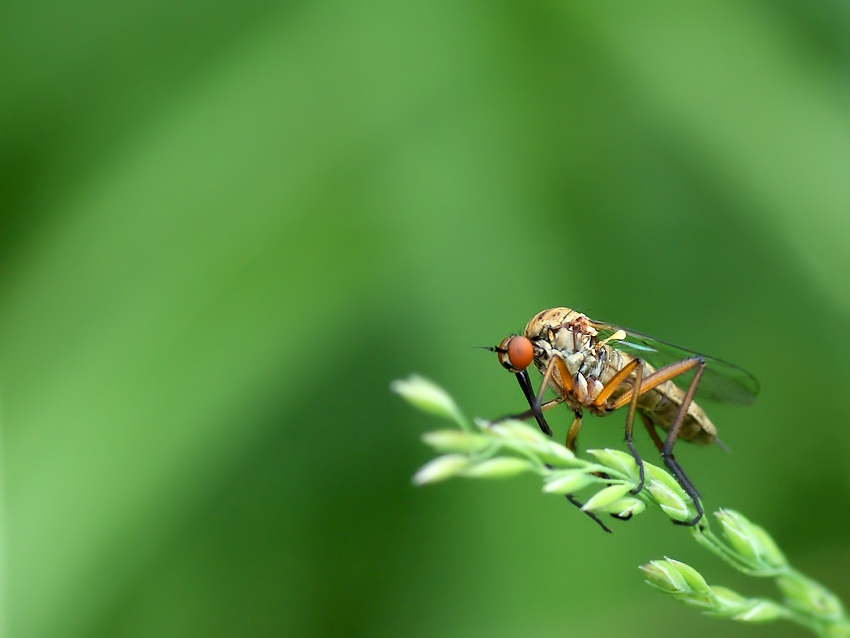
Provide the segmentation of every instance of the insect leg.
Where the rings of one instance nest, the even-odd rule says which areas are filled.
[[[639,469],[639,483],[631,492],[633,495],[639,493],[643,488],[645,481],[645,472],[642,460],[633,443],[633,428],[634,416],[637,409],[637,405],[641,392],[644,364],[641,359],[636,359],[637,363],[635,370],[636,374],[632,391],[632,396],[626,417],[625,428],[625,441]]]
[[[541,410],[543,396],[552,378],[556,365],[561,377],[561,383],[566,393],[572,391],[572,378],[569,373],[563,360],[557,355],[553,355],[550,359],[545,373],[543,376],[539,389],[536,395],[532,394],[530,381],[526,371],[518,372],[518,379],[525,395],[542,431],[552,437],[552,431],[545,419],[542,415]],[[563,400],[565,396],[561,395],[559,402]],[[525,376],[519,379],[519,375]]]
[[[567,437],[566,447],[575,453],[576,450],[577,437],[582,423],[582,413],[576,410],[574,420],[570,427]],[[592,511],[584,511],[584,513],[600,526],[607,534],[612,532]],[[542,404],[538,409],[540,411],[546,410],[563,402],[563,397],[559,397]],[[503,417],[502,421],[507,418],[515,418],[522,419],[537,416],[538,411],[532,408],[523,413],[510,417]],[[585,505],[572,494],[566,494],[565,497],[569,502],[580,509]],[[550,469],[553,469],[549,464],[545,465]]]
[[[611,395],[628,377],[632,373],[639,363],[639,359],[634,359],[628,363],[612,377],[592,403],[593,406],[602,407]],[[632,389],[622,396],[631,397]],[[627,404],[630,398],[626,398],[621,405]]]
[[[578,435],[582,424],[582,412],[577,410],[574,414],[574,419],[568,431],[566,439],[565,446],[570,450],[576,453]]]
[[[612,533],[612,530],[605,525],[593,512],[589,511],[584,511],[583,513],[590,517],[593,521],[597,523],[604,531],[608,533]],[[571,494],[566,494],[565,496],[569,502],[580,509],[584,507],[583,503],[582,503]]]
[[[626,417],[625,432],[625,441],[639,469],[639,482],[637,486],[631,493],[636,494],[643,488],[645,480],[645,473],[642,460],[633,443],[633,425],[634,417],[637,407],[637,401],[641,394],[648,390],[643,388],[646,381],[643,377],[644,362],[638,358],[629,362],[612,377],[592,403],[596,407],[602,407],[611,395],[636,370],[635,379],[632,387],[623,395],[630,404]],[[622,400],[622,396],[618,401]]]
[[[663,383],[691,370],[701,364],[702,360],[698,358],[690,358],[666,366],[656,371],[642,380],[640,394],[643,394],[655,388]],[[610,410],[615,410],[627,404],[631,400],[633,388],[631,388],[616,399],[608,408]],[[598,406],[602,405],[598,397],[594,404]],[[611,381],[613,382],[617,375]]]
[[[638,413],[643,423],[649,434],[649,435],[659,452],[663,452],[663,442],[658,434],[654,423],[643,413]]]
[[[582,413],[579,409],[574,412],[574,419],[568,431],[566,442],[566,447],[573,452],[576,452],[577,439],[582,423]],[[592,511],[582,511],[606,532],[610,533],[612,532]],[[569,502],[581,510],[584,504],[572,494],[566,494],[565,497]],[[549,407],[553,407],[564,400],[562,396],[539,406],[541,410]],[[528,411],[529,416],[534,413],[534,408]],[[545,382],[541,389],[540,395],[545,387]],[[552,359],[559,361],[563,366],[563,362],[559,359]],[[548,372],[552,370],[551,364],[547,371]],[[562,376],[569,373],[562,371]]]
[[[560,396],[541,404],[543,394],[552,376],[554,368],[557,364],[565,389],[571,389],[572,379],[563,361],[558,356],[553,356],[544,375],[538,394],[534,395],[527,371],[523,370],[515,374],[531,409],[517,415],[500,419],[515,418],[522,419],[534,416],[541,430],[551,437],[553,433],[542,412],[563,402],[566,396]],[[581,424],[581,413],[578,411],[568,433],[567,446],[571,451],[575,451],[576,441]],[[592,511],[583,512],[600,526],[607,534],[612,532]],[[566,500],[580,509],[584,506],[573,494],[566,494]]]
[[[566,441],[566,447],[572,451],[577,453],[577,444],[578,436],[582,423],[582,419],[583,415],[581,410],[574,410],[574,419],[568,431]],[[591,512],[583,512],[588,515],[607,532],[612,532],[602,521]],[[570,502],[581,509],[584,505],[571,494],[565,495]],[[598,476],[607,479],[607,475],[599,473],[594,473]],[[620,518],[613,514],[614,518]],[[620,520],[626,520],[624,517]]]
[[[674,419],[669,429],[663,445],[662,456],[665,465],[675,477],[685,491],[691,498],[697,511],[697,515],[692,520],[676,523],[687,526],[695,526],[704,515],[698,493],[674,457],[672,451],[687,412],[695,393],[705,367],[704,360],[696,358],[689,360],[695,362],[696,370]]]
[[[572,378],[564,362],[559,355],[553,353],[547,366],[546,372],[543,376],[536,399],[540,402],[552,378],[555,367],[558,369],[564,391],[569,394],[573,389],[573,385]]]
[[[679,523],[688,526],[696,525],[704,514],[699,498],[699,494],[672,454],[672,450],[702,375],[706,363],[699,356],[671,364],[660,369],[643,379],[639,386],[631,388],[608,406],[608,410],[614,410],[622,407],[627,403],[634,403],[636,396],[643,394],[663,383],[695,368],[696,372],[681,403],[661,448],[662,460],[694,503],[697,514],[692,520]],[[600,395],[606,392],[614,381],[622,382],[625,376],[620,376],[629,366],[624,366],[611,380]],[[606,400],[614,390],[612,389],[605,396]],[[653,438],[658,446],[658,438],[656,434]],[[595,405],[600,405],[598,396]],[[634,370],[635,365],[628,371]],[[634,364],[637,359],[629,363]]]
[[[556,364],[562,379],[562,384],[567,392],[572,389],[572,379],[563,361],[557,356],[553,356],[548,365],[537,394],[533,393],[530,379],[526,370],[518,371],[515,375],[530,407],[530,410],[514,417],[504,417],[500,420],[507,418],[526,418],[534,416],[541,430],[548,436],[552,436],[553,432],[542,414],[543,410],[558,404],[564,400],[564,396],[557,397],[554,401],[542,402],[543,395],[552,377]]]
[[[497,423],[508,420],[525,420],[537,416],[537,411],[530,408],[520,413],[507,415],[491,420],[492,423]],[[561,397],[557,397],[546,402],[540,405],[539,410],[541,412],[546,411],[560,404],[565,400]]]
[[[568,431],[565,444],[567,448],[577,454],[577,441],[582,422],[583,413],[579,408],[574,411],[574,418]],[[612,532],[593,512],[587,511],[583,512],[597,523],[607,534]],[[566,497],[570,503],[581,509],[584,505],[571,494],[567,494]],[[564,366],[564,370],[560,370],[562,377],[567,373]],[[608,478],[608,476],[599,474],[604,478]],[[561,362],[562,367],[564,362]]]

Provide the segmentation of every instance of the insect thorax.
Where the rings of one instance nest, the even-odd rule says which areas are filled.
[[[591,402],[601,391],[606,380],[611,352],[610,348],[597,342],[597,332],[586,316],[566,308],[556,308],[541,313],[532,319],[526,327],[525,334],[534,344],[534,361],[541,374],[545,374],[553,356],[559,356],[564,362],[572,378],[573,396],[581,405]],[[560,394],[565,394],[565,386],[557,369],[553,370],[551,386]]]

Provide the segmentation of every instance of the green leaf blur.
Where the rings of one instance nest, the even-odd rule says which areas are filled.
[[[429,458],[419,436],[433,425],[388,391],[390,381],[416,371],[445,385],[467,413],[493,417],[522,410],[523,397],[492,354],[472,346],[494,345],[543,308],[563,305],[738,364],[758,376],[763,391],[752,408],[705,405],[732,454],[684,445],[676,453],[710,508],[743,510],[772,533],[795,565],[849,601],[850,409],[842,397],[850,380],[850,250],[850,13],[841,2],[588,3],[570,2],[99,2],[80,3],[9,3],[0,10],[0,409],[2,417],[2,632],[10,636],[412,636],[715,635],[721,626],[648,591],[633,566],[665,554],[695,563],[700,550],[661,516],[617,523],[611,536],[525,479],[413,487],[409,477]],[[622,446],[622,416],[585,420],[581,449]],[[800,636],[796,629],[721,625],[724,636]],[[723,578],[735,592],[758,597],[750,582]],[[566,410],[550,419],[562,441],[570,420]],[[649,438],[638,431],[638,447],[655,462]]]

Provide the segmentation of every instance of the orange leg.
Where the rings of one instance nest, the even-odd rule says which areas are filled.
[[[523,420],[538,416],[538,412],[541,413],[555,407],[564,402],[564,397],[558,397],[545,402],[536,409],[532,408],[517,414],[508,415],[492,420],[495,423],[511,419],[516,420]],[[551,431],[547,434],[551,435]]]
[[[639,412],[639,415],[652,440],[659,452],[663,452],[663,442],[660,438],[656,430],[655,425],[645,414]]]
[[[593,402],[592,405],[596,407],[601,407],[608,399],[611,395],[628,377],[635,369],[638,365],[639,359],[634,359],[627,364],[613,376]],[[626,399],[625,404],[630,399]],[[626,393],[630,396],[630,393]]]
[[[633,430],[634,416],[636,412],[638,400],[642,393],[642,388],[644,364],[642,360],[637,359],[635,369],[635,378],[631,392],[631,399],[626,417],[625,428],[625,441],[639,469],[639,483],[631,492],[633,495],[639,493],[643,488],[645,480],[645,472],[643,463],[633,443]]]
[[[542,400],[542,397],[552,378],[555,367],[557,367],[562,383],[564,389],[566,393],[570,393],[573,389],[572,377],[569,373],[563,360],[557,355],[553,355],[550,359],[545,373],[542,379],[537,396],[538,403]]]
[[[626,441],[640,468],[641,476],[639,488],[643,486],[644,478],[643,466],[631,440],[634,413],[636,412],[638,397],[663,383],[696,368],[696,370],[663,444],[660,447],[665,465],[692,500],[698,513],[692,520],[679,523],[688,526],[696,525],[704,514],[697,491],[673,456],[672,451],[704,370],[705,362],[699,356],[671,364],[660,369],[645,378],[641,378],[642,372],[638,372],[633,386],[607,406],[604,404],[621,383],[638,367],[642,371],[643,365],[641,359],[634,359],[614,375],[592,404],[596,407],[607,407],[610,412],[630,403],[626,421]],[[661,440],[653,430],[650,435],[658,448]]]
[[[692,358],[668,365],[658,370],[641,381],[640,394],[645,393],[663,383],[691,370],[698,366],[703,362],[697,358]],[[627,404],[631,399],[633,389],[626,392],[615,400],[609,407],[609,410],[615,410]],[[601,406],[603,404],[595,402],[595,405]],[[622,369],[625,370],[627,366]],[[610,381],[613,382],[614,378]]]
[[[582,414],[577,413],[568,431],[565,445],[570,451],[576,452],[577,442],[578,435],[582,424]]]
[[[582,415],[580,411],[576,411],[574,418],[568,431],[565,446],[573,452],[577,452],[577,442],[578,436],[582,423]],[[611,531],[594,513],[589,511],[584,513],[592,519],[606,532],[611,533]],[[568,501],[580,509],[583,507],[583,503],[576,498],[573,494],[566,494]]]
[[[629,376],[634,372],[635,376],[632,387],[617,400],[618,404],[625,397],[626,401],[621,404],[630,403],[626,418],[625,431],[625,441],[639,469],[639,483],[631,493],[636,494],[643,488],[645,480],[645,473],[642,460],[633,443],[633,429],[634,415],[636,411],[638,398],[651,388],[644,387],[648,379],[643,379],[644,362],[638,358],[631,361],[615,374],[603,388],[592,404],[595,407],[602,407],[616,389],[626,382]]]
[[[576,453],[578,435],[582,424],[582,415],[580,411],[577,411],[573,421],[568,431],[566,441],[566,447]],[[592,512],[588,511],[584,513],[588,515],[605,531],[611,534],[611,530]],[[567,494],[566,497],[570,503],[581,509],[584,504],[577,499],[571,494]]]

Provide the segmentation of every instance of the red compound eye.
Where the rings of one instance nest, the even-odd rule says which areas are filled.
[[[508,360],[511,366],[517,370],[523,370],[527,368],[533,360],[534,354],[533,346],[530,340],[525,337],[519,336],[514,336],[509,339],[506,347]]]

